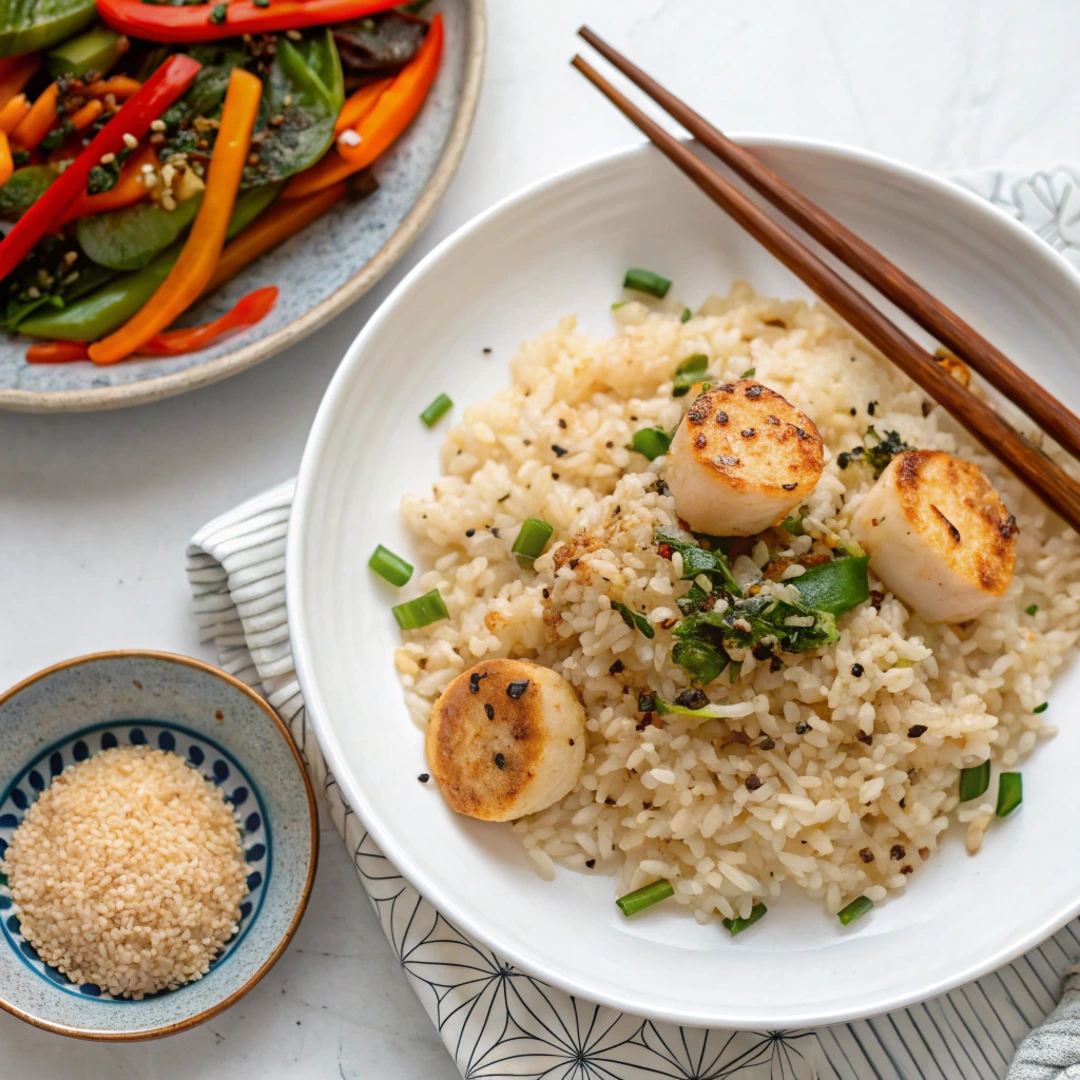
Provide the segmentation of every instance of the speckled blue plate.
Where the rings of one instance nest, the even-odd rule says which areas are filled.
[[[195,389],[254,366],[314,331],[370,289],[405,252],[427,222],[455,172],[465,146],[478,97],[484,58],[484,0],[433,0],[424,15],[442,11],[447,34],[441,68],[424,107],[409,129],[373,167],[380,189],[361,203],[342,202],[291,240],[261,258],[190,313],[192,322],[202,322],[219,316],[247,292],[268,285],[284,286],[272,311],[258,325],[211,348],[179,357],[139,360],[101,368],[89,362],[58,365],[27,365],[24,355],[30,340],[0,331],[0,409],[33,412],[102,410],[144,403]]]
[[[249,891],[242,904],[240,926],[201,980],[139,1001],[114,998],[94,984],[74,985],[61,973],[45,964],[24,937],[5,877],[0,873],[0,1006],[20,1018],[51,1031],[84,1038],[127,1040],[168,1035],[208,1019],[238,1000],[263,976],[288,944],[305,910],[317,862],[318,836],[315,800],[303,764],[281,720],[257,694],[230,676],[197,660],[157,653],[104,653],[72,660],[34,675],[0,699],[0,856],[33,801],[65,767],[114,746],[146,744],[182,755],[223,791],[242,821]]]

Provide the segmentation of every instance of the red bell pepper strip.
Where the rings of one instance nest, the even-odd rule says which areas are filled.
[[[146,133],[152,122],[186,91],[202,65],[185,54],[175,54],[150,76],[137,93],[127,101],[90,144],[19,219],[0,244],[0,281],[10,274],[86,188],[91,169],[99,164],[103,155],[117,153],[125,148],[124,135],[129,134],[138,139]]]
[[[89,360],[87,344],[83,342],[67,341],[53,341],[34,344],[28,348],[26,356],[27,362],[33,364],[55,364]]]
[[[158,356],[173,356],[202,349],[226,334],[253,326],[266,316],[275,304],[279,291],[278,287],[272,286],[258,289],[244,296],[227,312],[218,318],[200,326],[167,331],[156,335],[138,349],[139,354]]]
[[[98,13],[107,25],[116,30],[137,38],[162,43],[188,44],[239,36],[246,33],[257,34],[321,26],[326,24],[353,20],[398,6],[402,0],[271,0],[268,6],[260,7],[250,0],[235,0],[225,5],[225,18],[219,20],[216,13],[222,6],[221,2],[178,6],[146,3],[141,0],[97,0]]]

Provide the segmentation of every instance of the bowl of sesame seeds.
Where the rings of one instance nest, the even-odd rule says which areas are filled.
[[[0,698],[0,1007],[38,1027],[87,1039],[136,1040],[171,1034],[203,1022],[239,1000],[268,970],[288,945],[306,908],[317,862],[318,838],[315,798],[300,755],[280,717],[253,690],[226,673],[194,659],[150,652],[112,652],[77,658],[33,675]]]

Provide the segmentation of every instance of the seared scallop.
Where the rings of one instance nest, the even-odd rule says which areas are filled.
[[[1006,590],[1015,571],[1017,524],[992,485],[976,464],[939,451],[907,451],[895,457],[859,506],[852,520],[852,533],[870,556],[870,567],[891,590],[928,622],[959,622],[974,618],[989,608]]]
[[[674,498],[676,512],[693,531],[722,536],[750,536],[778,523],[814,489],[823,469],[823,442],[812,420],[777,393],[754,380],[744,379],[707,390],[692,403],[675,433],[668,452],[666,482]]]
[[[585,712],[570,684],[552,669],[520,660],[494,659],[481,662],[453,680],[435,703],[427,731],[426,751],[430,769],[450,807],[461,814],[489,821],[508,821],[542,810],[565,796],[575,785],[585,759]]]

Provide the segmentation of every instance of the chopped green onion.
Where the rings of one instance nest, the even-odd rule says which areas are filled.
[[[842,558],[807,569],[805,573],[786,582],[797,589],[805,605],[812,609],[840,615],[866,601],[870,594],[867,575],[868,557],[864,556],[859,558]]]
[[[800,536],[804,534],[802,523],[802,519],[794,516],[787,516],[781,524],[782,528],[794,536]]]
[[[661,715],[676,715],[695,718],[706,719],[741,718],[752,714],[755,710],[753,702],[739,702],[728,705],[711,703],[696,709],[668,702],[656,696],[655,703],[655,711]]]
[[[858,897],[838,912],[838,917],[841,923],[846,926],[857,920],[865,914],[874,906],[872,900],[865,896]]]
[[[641,429],[635,432],[631,440],[630,448],[646,457],[651,461],[666,454],[670,446],[671,436],[663,430],[653,427]]]
[[[692,312],[690,308],[685,308],[680,318],[680,323],[685,323],[689,321],[692,317]]]
[[[1038,610],[1038,604],[1032,604],[1026,608],[1026,612],[1030,617],[1036,614]]]
[[[445,393],[441,393],[432,402],[420,415],[421,419],[426,426],[431,427],[447,412],[452,408],[453,402]]]
[[[1040,714],[1046,711],[1048,707],[1048,702],[1044,702],[1036,707],[1031,711],[1035,714]]]
[[[411,579],[414,567],[381,545],[378,545],[369,560],[369,567],[390,583],[398,587],[405,585]]]
[[[673,376],[673,396],[677,397],[685,395],[693,385],[702,381],[707,371],[708,357],[704,354],[697,353],[692,355],[677,367]]]
[[[225,23],[227,15],[227,4],[223,3],[218,3],[211,10],[208,21],[213,24],[221,24]]]
[[[741,378],[745,379],[754,377],[756,373],[756,367],[749,367],[741,376]]]
[[[722,922],[725,928],[734,936],[753,925],[755,923],[767,913],[767,907],[762,903],[753,905],[750,915],[745,918],[723,919]]]
[[[674,888],[668,881],[661,879],[638,889],[617,899],[616,904],[627,917],[668,898],[674,894]]]
[[[614,610],[618,611],[624,621],[628,626],[641,632],[646,638],[651,639],[656,635],[654,629],[645,616],[635,613],[626,605],[612,600],[611,605]]]
[[[399,626],[404,630],[414,630],[448,617],[448,611],[440,593],[435,589],[417,598],[395,606],[391,610]]]
[[[626,305],[630,301],[624,301],[613,302],[610,309],[614,311]]]
[[[1023,795],[1022,790],[1022,774],[1018,772],[1002,772],[999,778],[999,787],[996,811],[996,815],[1000,818],[1006,817],[1021,804]]]
[[[671,285],[671,281],[651,271],[638,268],[631,268],[626,271],[623,287],[648,294],[661,299],[665,297]]]
[[[961,770],[959,789],[959,798],[961,802],[967,802],[977,798],[984,794],[989,786],[991,766],[989,760],[977,766]]]
[[[729,680],[731,685],[734,685],[738,680],[741,673],[741,669],[743,665],[743,661],[733,661],[730,666],[729,673]]]
[[[512,553],[516,555],[518,563],[525,569],[531,569],[535,559],[541,555],[554,530],[552,525],[538,518],[530,517],[524,521],[511,549]]]

